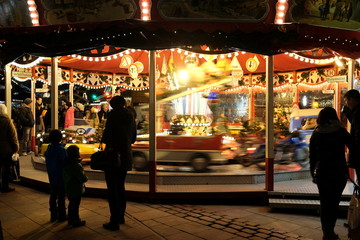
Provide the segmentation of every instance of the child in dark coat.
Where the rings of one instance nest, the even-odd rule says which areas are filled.
[[[64,149],[64,144],[60,144],[62,137],[62,133],[58,130],[52,130],[49,135],[50,143],[45,153],[45,159],[48,176],[51,190],[49,203],[50,207],[51,217],[50,221],[53,222],[57,220],[60,222],[67,220],[66,214],[65,199],[65,191],[63,177],[63,169],[65,161],[67,157],[67,153],[65,147]]]
[[[72,145],[67,148],[67,157],[63,173],[64,178],[65,190],[67,196],[69,201],[68,210],[68,224],[74,227],[84,226],[86,222],[81,220],[79,216],[79,208],[82,194],[85,192],[85,186],[84,184],[88,179],[85,174],[81,163],[79,147],[75,145]]]

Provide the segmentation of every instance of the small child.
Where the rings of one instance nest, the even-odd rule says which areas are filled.
[[[84,184],[88,179],[85,174],[81,163],[79,147],[75,145],[72,145],[67,148],[67,157],[63,173],[64,178],[65,190],[67,196],[69,201],[68,210],[68,224],[74,227],[84,226],[86,222],[81,220],[79,216],[79,208],[81,200],[81,196],[85,190],[85,186]]]
[[[62,134],[59,130],[55,129],[50,132],[49,137],[50,143],[45,153],[45,159],[46,165],[50,186],[50,198],[49,202],[51,215],[50,221],[54,223],[57,219],[59,223],[67,220],[66,214],[65,199],[65,191],[63,177],[63,169],[65,161],[67,157],[67,153],[64,145],[60,143],[62,139]]]

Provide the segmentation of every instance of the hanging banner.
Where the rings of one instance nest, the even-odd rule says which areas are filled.
[[[326,81],[331,82],[346,82],[347,80],[347,76],[345,75],[343,76],[337,76],[329,77],[325,77]]]

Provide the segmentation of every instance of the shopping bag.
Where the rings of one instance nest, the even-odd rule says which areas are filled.
[[[11,181],[16,182],[20,181],[20,170],[19,159],[19,155],[20,154],[17,153],[13,154],[11,163],[10,168],[10,177]]]
[[[107,149],[103,150],[93,153],[91,156],[90,168],[94,170],[102,170],[115,168],[119,168],[121,165],[121,157],[120,153],[116,150],[111,148],[105,148]]]
[[[348,227],[351,229],[355,229],[360,228],[360,203],[359,188],[356,184],[355,186],[352,197],[351,198],[348,210],[348,214],[347,218],[348,222]]]

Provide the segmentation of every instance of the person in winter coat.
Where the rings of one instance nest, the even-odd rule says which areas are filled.
[[[19,144],[16,130],[12,121],[9,117],[7,113],[7,109],[4,104],[0,104],[0,124],[1,128],[0,141],[0,161],[1,179],[0,192],[10,192],[16,189],[9,187],[9,180],[10,168],[12,161],[12,155],[17,152],[18,152],[19,148]]]
[[[50,197],[49,202],[50,208],[49,208],[51,215],[50,221],[54,223],[57,219],[60,222],[67,220],[66,214],[65,199],[65,190],[63,178],[63,170],[65,161],[67,157],[67,153],[64,144],[60,143],[62,139],[62,133],[56,129],[51,131],[49,135],[49,139],[50,143],[45,153],[45,159],[46,165],[50,186]]]
[[[36,97],[35,114],[36,132],[40,132],[45,131],[44,118],[43,111],[44,113],[45,108],[41,97]]]
[[[35,121],[34,118],[33,114],[31,110],[31,105],[32,101],[30,98],[26,98],[24,101],[22,106],[19,112],[19,120],[22,130],[22,138],[20,147],[20,151],[21,155],[25,156],[29,153],[31,152],[31,130],[34,126]]]
[[[351,136],[339,121],[336,111],[330,107],[326,107],[320,111],[317,120],[318,125],[315,129],[310,139],[310,169],[313,180],[317,185],[319,191],[320,201],[320,216],[323,234],[323,240],[336,240],[340,238],[338,236],[334,231],[335,224],[337,219],[339,205],[342,193],[346,185],[348,174],[348,169],[345,154],[345,146],[352,150],[354,146]]]
[[[75,111],[73,107],[72,106],[71,102],[66,102],[65,107],[66,112],[65,115],[64,128],[68,128],[69,127],[74,126],[75,122],[74,117],[74,111]]]
[[[86,222],[81,220],[79,216],[79,208],[82,194],[85,192],[85,186],[84,184],[88,179],[85,174],[84,170],[81,164],[80,152],[79,147],[75,145],[72,145],[67,148],[67,160],[66,158],[63,174],[65,189],[66,194],[69,201],[68,210],[68,225],[72,225],[74,227],[85,226]]]
[[[353,89],[350,90],[344,95],[345,105],[343,109],[343,112],[348,119],[351,125],[350,133],[353,139],[355,146],[354,150],[350,150],[349,157],[349,165],[351,168],[355,168],[358,179],[360,176],[360,121],[360,94],[358,90]]]
[[[101,105],[101,110],[96,114],[98,114],[99,122],[100,123],[102,123],[103,120],[106,120],[108,115],[110,111],[109,109],[109,105],[108,103],[104,103],[102,104]]]
[[[124,97],[120,96],[115,96],[110,100],[110,104],[113,109],[108,116],[102,138],[102,143],[106,143],[106,148],[112,148],[120,152],[121,158],[121,167],[117,168],[107,169],[104,170],[107,187],[110,212],[110,222],[103,224],[103,227],[108,230],[114,231],[119,230],[119,224],[123,224],[125,221],[124,217],[125,213],[126,205],[125,179],[128,171],[132,169],[132,151],[131,144],[135,142],[136,138],[136,125],[133,114],[125,106],[126,103]]]

